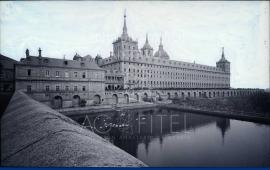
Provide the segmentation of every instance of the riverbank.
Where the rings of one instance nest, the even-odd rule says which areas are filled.
[[[261,93],[261,94],[245,96],[239,96],[220,98],[188,98],[185,100],[181,99],[177,99],[173,102],[182,106],[190,106],[195,108],[211,110],[212,111],[220,110],[218,111],[239,112],[243,112],[252,114],[256,113],[260,113],[263,116],[270,116],[270,94],[268,93]]]
[[[216,116],[227,118],[231,118],[239,120],[255,122],[260,123],[270,124],[270,119],[269,117],[265,117],[257,116],[247,115],[243,113],[235,112],[215,111],[209,110],[205,110],[189,107],[185,107],[173,104],[169,105],[167,105],[164,107],[177,110],[182,111],[201,114],[207,115]]]
[[[229,97],[225,98],[221,98],[209,99],[205,98],[197,99],[189,99],[181,100],[183,99],[173,100],[173,103],[168,101],[153,103],[147,102],[143,102],[128,104],[106,105],[95,106],[91,106],[78,108],[68,108],[56,110],[67,116],[81,115],[84,114],[98,113],[118,110],[118,111],[122,110],[147,108],[162,107],[180,110],[183,111],[195,113],[215,116],[231,118],[241,120],[262,123],[270,124],[270,114],[254,112],[247,112],[238,108],[245,108],[244,105],[235,107],[230,103],[234,103],[236,101],[239,103],[244,103],[249,104],[245,98],[233,97]]]
[[[148,108],[155,107],[159,105],[155,103],[145,102],[140,102],[138,103],[125,104],[109,105],[103,105],[95,106],[81,107],[71,108],[57,109],[58,112],[63,114],[67,116],[76,115],[86,114],[93,113],[103,112],[119,110],[126,109],[133,109]]]
[[[139,167],[146,166],[144,163],[117,147],[101,137],[90,131],[69,118],[50,108],[49,107],[34,100],[22,92],[15,92],[1,120],[1,166],[8,166],[33,167],[109,167]]]
[[[217,98],[213,98],[193,99],[189,98],[184,100],[180,99],[173,100],[174,104],[165,106],[167,107],[184,111],[190,111],[196,113],[232,118],[242,120],[257,122],[270,124],[270,114],[269,112],[270,98],[269,94],[262,94],[260,95],[253,95],[242,97],[235,97]]]

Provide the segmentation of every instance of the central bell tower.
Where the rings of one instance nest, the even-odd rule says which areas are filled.
[[[138,42],[131,39],[133,38],[129,37],[127,30],[127,19],[126,10],[124,13],[124,17],[123,30],[121,35],[118,39],[113,42],[113,57],[117,59],[118,60],[122,60],[126,57],[136,57],[139,53],[138,46]]]

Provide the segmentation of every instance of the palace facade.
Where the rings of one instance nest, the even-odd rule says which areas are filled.
[[[122,104],[137,103],[143,101],[153,101],[176,98],[180,98],[184,99],[187,97],[199,98],[204,97],[211,98],[253,94],[259,91],[258,89],[230,89],[230,63],[225,57],[223,48],[221,58],[216,64],[216,67],[186,62],[171,60],[169,54],[166,52],[161,39],[158,49],[155,53],[151,46],[146,35],[145,43],[140,50],[138,46],[138,42],[133,40],[127,33],[126,18],[124,14],[124,23],[122,35],[113,42],[113,50],[108,58],[103,58],[98,55],[94,58],[89,55],[82,57],[76,53],[72,60],[43,57],[39,48],[39,56],[30,56],[28,48],[26,51],[26,57],[21,59],[21,61],[15,64],[15,88],[25,92],[33,98],[54,108],[78,107],[80,106],[106,104]]]
[[[145,43],[141,49],[139,49],[137,40],[136,42],[128,35],[126,21],[126,15],[124,15],[124,23],[122,35],[113,42],[113,53],[109,57],[104,59],[98,58],[98,63],[100,67],[107,70],[116,71],[125,75],[124,78],[124,88],[127,89],[175,89],[194,89],[198,88],[205,89],[226,89],[230,88],[230,62],[225,59],[224,49],[223,47],[221,58],[216,64],[216,67],[180,61],[170,60],[170,57],[164,48],[161,37],[160,40],[160,44],[157,51],[155,53],[148,40],[148,36],[146,35]]]

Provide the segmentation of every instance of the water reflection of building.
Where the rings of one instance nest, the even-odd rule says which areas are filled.
[[[155,109],[146,109],[141,109],[115,112],[104,113],[111,118],[112,127],[108,134],[102,136],[108,135],[112,143],[126,151],[134,156],[137,156],[137,150],[140,143],[144,144],[146,152],[147,153],[150,144],[152,140],[157,139],[162,146],[164,138],[167,135],[171,134],[171,132],[184,133],[195,129],[212,123],[216,123],[223,133],[228,129],[230,125],[229,121],[222,118],[208,116],[196,114],[189,113],[185,113],[173,110],[156,108]],[[82,124],[84,117],[76,116],[72,118]],[[89,117],[92,123],[98,114],[89,114]],[[171,125],[172,119],[175,124]]]
[[[230,119],[222,118],[218,119],[216,122],[216,126],[220,129],[222,136],[222,142],[224,143],[225,136],[226,130],[227,132],[230,128]]]

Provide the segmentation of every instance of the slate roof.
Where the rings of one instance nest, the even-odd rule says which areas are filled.
[[[73,57],[77,60],[71,60],[54,58],[44,57],[30,56],[26,58],[22,58],[20,64],[33,65],[43,66],[58,67],[74,68],[83,69],[83,68],[87,69],[104,70],[97,65],[94,60],[89,61],[89,56],[88,56],[85,58],[78,55],[75,58],[75,56]]]

